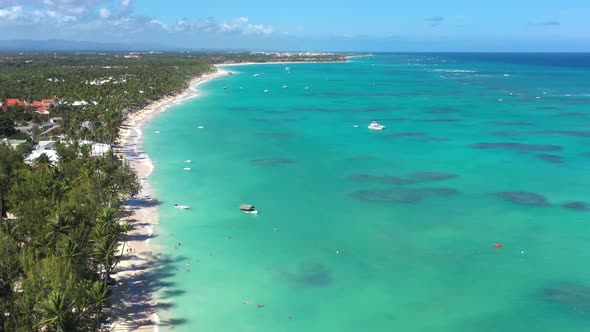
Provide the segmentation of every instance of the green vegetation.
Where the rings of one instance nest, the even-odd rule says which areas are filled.
[[[111,275],[119,261],[120,248],[131,226],[121,221],[125,217],[124,201],[140,190],[135,172],[113,152],[101,157],[91,157],[88,146],[78,143],[82,139],[111,144],[117,144],[120,127],[128,114],[160,98],[178,93],[186,89],[192,78],[213,71],[212,64],[224,62],[315,61],[344,61],[343,56],[325,55],[316,56],[298,55],[286,58],[260,54],[142,54],[140,59],[129,59],[120,54],[0,54],[0,100],[15,98],[28,101],[50,98],[59,101],[50,107],[50,116],[35,113],[33,108],[17,106],[0,110],[0,138],[26,135],[16,130],[15,125],[30,135],[29,140],[15,148],[0,143],[0,331],[97,331],[106,316],[105,309],[109,307]],[[58,162],[53,164],[44,153],[31,164],[23,161],[41,135],[63,135],[57,144]],[[48,122],[50,117],[61,117],[57,122]]]
[[[3,218],[0,226],[0,330],[13,331],[29,331],[33,330],[62,331],[96,330],[100,323],[109,295],[108,287],[110,274],[117,263],[117,247],[129,229],[127,225],[118,221],[123,212],[121,204],[125,198],[136,194],[140,188],[132,170],[112,154],[98,158],[89,158],[79,145],[59,146],[60,162],[53,166],[43,155],[31,165],[24,164],[18,151],[0,144],[0,206],[4,217],[9,212],[17,218]]]

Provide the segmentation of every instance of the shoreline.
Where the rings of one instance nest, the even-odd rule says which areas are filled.
[[[160,319],[157,313],[158,309],[158,304],[153,287],[153,281],[150,275],[159,257],[160,249],[149,242],[154,236],[154,229],[159,225],[159,216],[157,207],[159,203],[148,180],[155,167],[147,154],[143,150],[143,127],[158,115],[171,107],[182,103],[189,99],[200,97],[198,86],[209,81],[229,74],[216,66],[215,72],[197,77],[191,80],[187,89],[178,95],[165,97],[129,115],[122,125],[120,133],[121,147],[118,152],[136,173],[141,186],[140,193],[126,202],[125,210],[129,215],[122,220],[129,222],[131,227],[127,237],[127,241],[119,249],[122,258],[115,270],[114,277],[120,282],[113,290],[113,311],[117,314],[110,331],[158,331]]]
[[[288,61],[266,62],[251,62],[231,63],[215,64],[214,67],[219,68],[229,67],[234,66],[257,65],[273,65],[273,64],[277,65],[300,64],[340,64],[347,63],[349,59],[361,57],[371,57],[375,55],[371,54],[365,54],[363,55],[355,55],[345,56],[343,61]]]
[[[143,149],[143,129],[146,123],[150,122],[158,115],[171,107],[200,96],[199,85],[232,73],[225,67],[252,65],[273,65],[327,63],[344,63],[348,61],[328,62],[288,62],[282,62],[219,64],[213,65],[215,72],[203,75],[192,79],[187,89],[178,95],[165,97],[152,103],[144,108],[130,114],[122,124],[120,132],[120,140],[121,146],[117,151],[136,173],[142,189],[139,194],[126,202],[125,209],[129,215],[121,220],[129,222],[130,228],[125,244],[120,247],[121,260],[115,270],[114,276],[120,283],[112,289],[115,301],[112,306],[116,315],[110,331],[159,331],[160,318],[158,311],[157,286],[152,274],[162,253],[161,249],[157,245],[151,244],[150,240],[154,237],[154,230],[159,224],[158,208],[159,202],[149,182],[149,177],[155,168],[152,161]]]

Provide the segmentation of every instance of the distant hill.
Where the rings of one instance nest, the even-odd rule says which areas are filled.
[[[174,47],[152,44],[146,44],[132,43],[128,44],[122,43],[106,43],[83,41],[55,40],[0,40],[0,51],[134,51],[157,50],[174,50]]]

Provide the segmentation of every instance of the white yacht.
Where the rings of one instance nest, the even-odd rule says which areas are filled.
[[[376,130],[382,130],[386,128],[385,126],[380,124],[376,121],[373,121],[368,127],[369,129]]]

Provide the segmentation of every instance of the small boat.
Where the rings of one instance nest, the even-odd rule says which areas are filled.
[[[283,85],[282,87],[283,89],[287,89],[289,87],[287,85]]]
[[[186,210],[190,209],[190,206],[184,205],[174,204],[174,207],[178,209]]]
[[[227,90],[229,88],[226,86],[222,89]]]
[[[196,128],[201,129],[205,128],[203,127],[205,126],[199,126]]]
[[[260,213],[256,210],[255,206],[246,204],[242,204],[241,206],[240,204],[240,210],[245,213],[250,214],[256,214]]]
[[[188,163],[192,163],[192,160],[186,160],[183,162]]]
[[[253,75],[253,77],[257,77],[261,75],[257,73]]]
[[[183,170],[188,171],[192,170],[191,169],[190,167],[186,167],[184,168],[183,169]]]
[[[309,87],[305,86],[307,87],[304,87],[305,90],[309,90]]]
[[[360,126],[356,125],[353,125],[354,128],[358,128]]]
[[[270,91],[267,89],[265,89],[264,92],[267,93]]]
[[[156,131],[153,133],[157,134],[160,134],[160,131]]]
[[[382,130],[386,128],[384,125],[382,125],[375,121],[373,121],[368,127],[369,129],[376,130]]]
[[[285,71],[289,71],[292,69],[289,67],[285,67]]]

